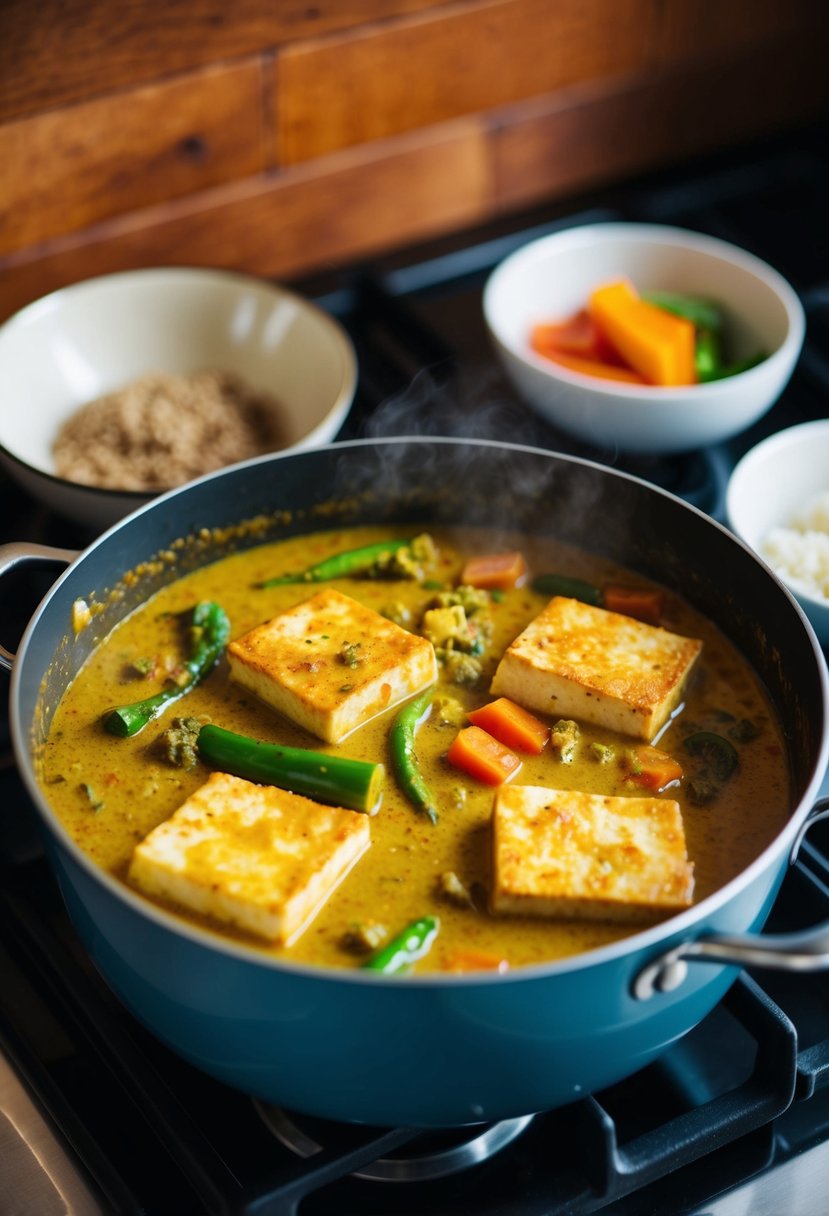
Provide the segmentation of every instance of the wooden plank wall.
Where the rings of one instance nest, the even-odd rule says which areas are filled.
[[[331,0],[310,5],[272,0],[164,0],[0,0],[0,318],[64,283],[127,267],[160,264],[211,264],[287,279],[395,248],[814,118],[829,108],[829,76],[825,64],[829,11],[825,0]]]

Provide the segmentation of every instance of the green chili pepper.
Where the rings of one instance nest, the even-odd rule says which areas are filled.
[[[722,326],[722,312],[718,305],[712,301],[701,297],[690,296],[679,293],[664,291],[642,292],[642,298],[655,306],[691,321],[696,327],[717,332]]]
[[[704,382],[718,378],[722,374],[721,343],[719,334],[708,328],[699,328],[696,333],[694,362],[698,380]]]
[[[213,601],[200,601],[193,609],[191,620],[191,652],[184,666],[188,678],[181,683],[171,686],[148,698],[113,709],[104,717],[104,727],[110,733],[120,737],[134,736],[173,703],[191,691],[211,671],[222,655],[230,634],[230,623],[222,607]]]
[[[379,805],[385,773],[384,765],[305,749],[258,741],[209,723],[201,728],[197,743],[198,750],[203,759],[221,770],[255,782],[274,785],[322,802],[374,815]]]
[[[347,577],[359,574],[370,568],[379,559],[411,544],[411,539],[397,539],[370,544],[337,554],[309,567],[303,571],[287,574],[269,579],[257,584],[260,589],[276,586],[308,582],[320,582],[342,577]]]
[[[363,969],[382,972],[386,974],[397,974],[407,972],[412,965],[428,953],[437,935],[440,925],[439,918],[432,916],[426,916],[409,924],[401,933],[362,964]]]
[[[709,382],[731,377],[751,369],[764,361],[768,356],[766,352],[762,351],[739,361],[727,365],[721,366],[715,374],[704,376],[700,375],[700,381]]]
[[[720,735],[710,731],[698,731],[684,739],[684,747],[693,755],[701,757],[710,765],[711,772],[718,780],[725,781],[733,774],[739,763],[737,751],[729,740]]]
[[[433,687],[407,703],[398,713],[393,722],[390,733],[390,749],[395,775],[409,801],[419,810],[424,812],[433,824],[437,822],[438,816],[432,795],[420,772],[415,751],[415,738],[417,727],[429,708],[434,692]]]
[[[580,579],[552,573],[539,575],[532,581],[532,589],[548,596],[562,596],[579,600],[597,606],[602,606],[603,598],[601,590],[593,585]]]

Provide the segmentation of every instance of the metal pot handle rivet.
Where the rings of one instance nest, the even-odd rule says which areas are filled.
[[[0,579],[13,568],[24,562],[55,562],[68,565],[79,555],[76,551],[30,543],[17,542],[0,545]],[[0,668],[11,671],[16,655],[0,643]]]
[[[688,963],[698,961],[745,967],[765,968],[804,973],[829,969],[829,920],[817,926],[805,930],[779,935],[746,934],[740,935],[716,934],[683,943],[653,960],[635,976],[631,988],[633,998],[643,1001],[650,999],[656,994],[673,991],[683,983],[688,973]],[[816,823],[829,817],[829,798],[823,798],[816,803],[796,839],[792,855],[793,860],[807,830]]]

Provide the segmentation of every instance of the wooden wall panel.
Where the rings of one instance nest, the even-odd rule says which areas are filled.
[[[279,163],[291,164],[338,149],[560,89],[579,81],[624,74],[648,66],[654,57],[656,25],[650,0],[556,0],[487,0],[451,13],[441,12],[385,27],[287,47],[277,58],[274,113]]]
[[[63,243],[55,249],[9,259],[0,275],[0,321],[28,302],[63,284],[128,267],[173,264],[221,266],[279,278],[325,269],[402,244],[415,242],[486,219],[492,192],[484,133],[480,123],[470,120],[384,146],[330,158],[323,169],[304,168],[253,184],[217,188],[201,198],[197,206],[186,199],[144,212],[140,218],[100,226],[81,240]]]
[[[315,0],[164,0],[0,0],[0,316],[66,282],[135,265],[205,262],[280,277],[304,275],[548,201],[780,128],[829,109],[829,74],[823,61],[829,23],[827,0]]]
[[[237,65],[214,68],[0,126],[0,163],[15,169],[0,178],[0,254],[82,229],[113,216],[263,171],[264,163],[262,73],[258,59]]]
[[[273,50],[288,41],[393,18],[400,15],[442,6],[447,0],[301,0],[143,0],[0,0],[0,121],[27,114],[229,58]]]
[[[658,38],[660,61],[667,66],[682,59],[697,58],[708,59],[724,52],[739,54],[759,43],[773,44],[779,38],[799,37],[804,42],[813,36],[827,38],[829,9],[825,0],[729,0],[717,3],[709,0],[666,0],[660,16]],[[777,73],[772,69],[772,80]]]
[[[825,54],[822,42],[814,39],[805,47],[791,37],[739,57],[686,66],[642,84],[637,81],[610,94],[582,88],[556,100],[518,107],[495,118],[493,132],[497,205],[504,211],[532,204],[545,197],[558,197],[664,165],[670,165],[774,130],[795,120],[808,121],[829,107],[829,77],[820,67]]]

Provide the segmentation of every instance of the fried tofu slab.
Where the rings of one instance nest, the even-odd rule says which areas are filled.
[[[299,935],[370,843],[369,816],[343,808],[327,806],[272,786],[262,786],[217,771],[164,822],[151,831],[135,848],[128,872],[129,881],[146,894],[163,899],[273,943],[289,945]]]
[[[437,679],[437,663],[433,645],[335,589],[325,589],[230,643],[227,653],[232,678],[303,728],[327,742],[337,743],[376,715],[426,688]]]
[[[495,798],[492,821],[493,861],[492,912],[555,918],[610,920],[622,923],[649,923],[690,906],[693,893],[693,867],[688,859],[680,807],[676,801],[664,798],[607,796],[545,788],[540,786],[503,786]]]
[[[506,650],[496,670],[490,692],[508,697],[529,709],[564,718],[578,719],[647,741],[653,740],[682,699],[683,688],[702,649],[702,642],[568,597],[555,597]]]

